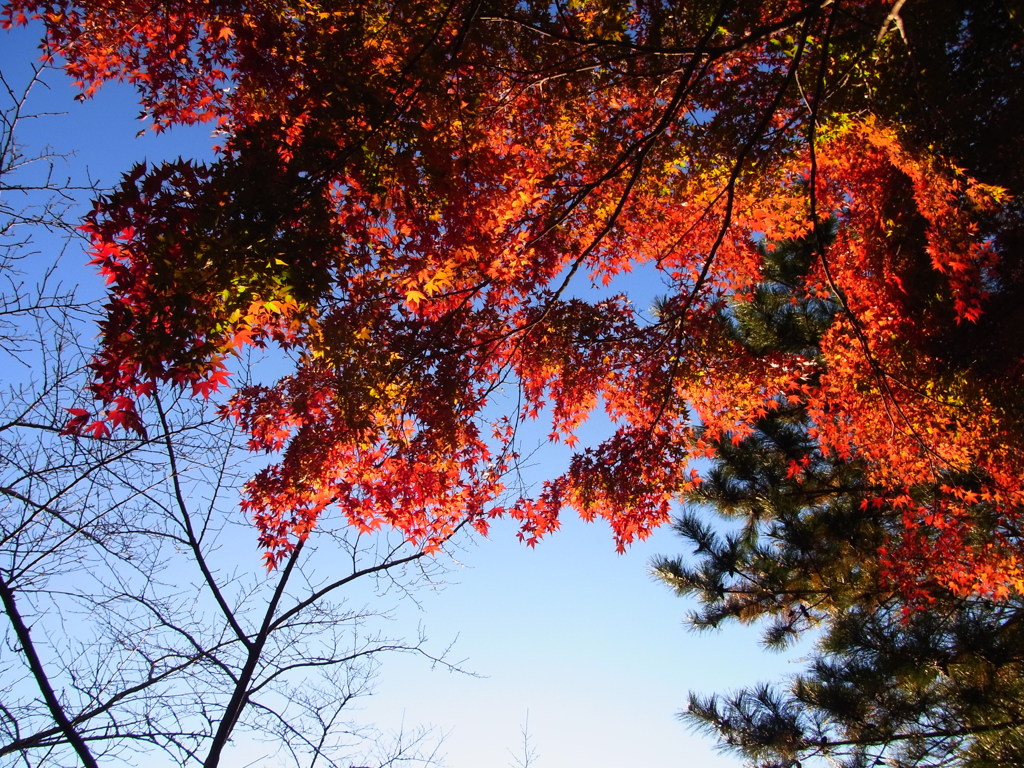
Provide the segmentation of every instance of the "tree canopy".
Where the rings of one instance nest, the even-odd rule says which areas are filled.
[[[693,487],[692,460],[756,434],[758,421],[799,402],[815,449],[831,460],[856,461],[869,489],[861,511],[883,510],[899,519],[881,546],[886,577],[906,592],[1004,595],[1021,591],[1021,374],[1020,147],[1016,137],[1023,30],[1010,2],[807,0],[672,2],[474,0],[337,3],[323,0],[146,3],[9,0],[0,12],[4,25],[42,19],[47,54],[60,57],[87,97],[106,81],[131,82],[155,131],[208,120],[221,136],[216,159],[137,166],[97,204],[85,227],[110,292],[92,386],[99,412],[73,411],[67,430],[102,437],[113,428],[142,429],[138,408],[161,381],[206,397],[222,392],[224,410],[274,462],[249,483],[246,502],[272,565],[309,533],[325,509],[335,505],[361,530],[387,525],[430,547],[466,520],[483,530],[492,516],[512,515],[529,543],[556,528],[562,508],[609,520],[620,547],[667,521],[673,498]],[[834,316],[814,346],[757,350],[737,339],[720,317],[760,301],[768,243],[805,238],[805,263],[791,288],[792,301],[827,303]],[[542,418],[574,452],[567,469],[533,494],[505,487],[522,422]],[[232,387],[231,360],[251,345],[286,349],[292,369],[269,385]],[[614,424],[610,437],[579,445],[579,426],[598,409]],[[629,300],[642,282],[664,294],[652,313]],[[793,455],[794,475],[814,459]]]

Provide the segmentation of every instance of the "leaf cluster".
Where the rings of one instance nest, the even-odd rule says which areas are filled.
[[[877,498],[897,502],[905,531],[889,563],[908,592],[933,579],[963,594],[1024,587],[1012,537],[1022,508],[1020,438],[1019,249],[1015,249],[1017,171],[1002,171],[981,146],[977,122],[944,118],[938,84],[948,80],[953,102],[976,107],[990,97],[1003,146],[1017,95],[1018,28],[1006,3],[767,0],[758,3],[499,0],[237,3],[230,6],[174,0],[158,15],[144,2],[7,0],[0,11],[4,26],[39,18],[48,55],[60,53],[86,97],[106,81],[128,81],[157,129],[208,120],[219,135],[213,160],[138,167],[97,204],[87,224],[95,262],[111,284],[91,390],[97,407],[74,413],[66,431],[101,438],[142,427],[138,409],[164,383],[221,404],[221,414],[247,432],[250,448],[279,459],[248,483],[245,504],[261,533],[269,565],[277,564],[335,507],[363,532],[391,527],[432,548],[465,522],[484,532],[491,517],[512,516],[529,542],[557,528],[563,509],[608,520],[620,548],[668,520],[672,498],[693,485],[688,461],[757,432],[760,418],[802,402],[823,455],[857,459]],[[573,453],[537,490],[512,482],[526,424],[537,420]],[[235,385],[245,352],[254,346],[280,349],[289,367],[264,386]],[[946,472],[978,480],[929,504],[914,489],[942,484]],[[580,425],[603,410],[611,433],[586,442]],[[642,311],[656,285],[665,295],[655,315]],[[977,514],[968,492],[984,498],[988,517]]]

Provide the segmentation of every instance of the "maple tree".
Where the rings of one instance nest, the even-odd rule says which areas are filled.
[[[6,25],[42,19],[47,53],[61,57],[87,96],[107,81],[130,82],[155,129],[209,120],[222,136],[216,161],[139,166],[97,204],[85,227],[110,294],[92,389],[102,412],[74,411],[68,429],[103,437],[113,427],[141,430],[137,404],[166,381],[202,397],[225,393],[224,413],[276,460],[249,483],[246,502],[273,566],[335,505],[362,531],[388,524],[430,547],[467,520],[483,531],[493,515],[515,517],[528,543],[555,529],[562,508],[608,520],[621,547],[667,521],[672,500],[696,482],[688,462],[753,433],[755,422],[786,403],[803,402],[816,443],[828,455],[861,460],[877,493],[864,506],[898,510],[902,531],[882,552],[888,576],[910,593],[942,588],[1003,596],[1024,587],[1020,546],[1020,343],[1001,348],[983,339],[1012,338],[1014,308],[1023,283],[1017,261],[1019,162],[1007,173],[970,137],[976,126],[933,121],[939,97],[974,106],[995,91],[993,124],[1005,126],[1021,100],[1010,78],[1021,59],[1020,29],[1006,4],[862,0],[664,3],[648,0],[387,2],[168,3],[9,0],[0,15]],[[813,236],[813,257],[794,296],[834,301],[838,310],[812,357],[801,350],[754,354],[721,329],[720,310],[750,301],[765,265],[761,241]],[[541,418],[574,452],[568,468],[532,496],[506,490],[501,479],[515,462],[519,422]],[[231,388],[231,359],[249,346],[284,348],[295,367],[272,385]],[[580,424],[601,409],[614,426],[607,439],[578,447]],[[628,298],[641,283],[659,283],[665,296],[650,318]],[[910,489],[965,474],[922,501]],[[979,532],[978,504],[998,522]],[[917,53],[943,65],[919,71]],[[818,234],[829,219],[836,223],[829,243]]]

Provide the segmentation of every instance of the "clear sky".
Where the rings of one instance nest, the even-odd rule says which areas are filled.
[[[510,526],[496,528],[492,535],[463,554],[464,569],[451,575],[460,582],[423,601],[422,618],[433,640],[444,640],[458,632],[455,656],[466,659],[466,667],[487,677],[477,679],[426,670],[411,663],[385,664],[377,697],[366,710],[380,721],[404,715],[407,722],[433,722],[450,731],[444,748],[452,768],[507,766],[528,711],[529,731],[538,755],[537,768],[644,766],[648,768],[714,768],[739,765],[735,760],[716,754],[707,738],[691,734],[675,717],[689,690],[722,691],[796,671],[786,658],[762,652],[751,629],[734,626],[720,633],[693,634],[680,621],[690,606],[650,578],[646,565],[653,555],[677,552],[675,536],[666,529],[620,556],[615,553],[608,529],[566,518],[565,528],[530,551],[516,543]]]
[[[756,631],[733,626],[718,634],[693,634],[681,621],[691,606],[652,580],[647,567],[653,555],[677,553],[676,538],[667,529],[618,556],[608,528],[566,519],[563,530],[531,550],[517,542],[512,523],[498,523],[489,539],[469,542],[455,554],[445,590],[418,594],[419,604],[407,603],[395,618],[396,631],[420,625],[439,649],[454,641],[452,656],[477,677],[431,669],[421,658],[392,657],[383,664],[375,696],[363,701],[361,716],[384,727],[432,725],[445,737],[440,749],[449,768],[501,768],[512,765],[528,717],[530,740],[537,757],[532,768],[620,768],[624,766],[722,768],[738,763],[715,753],[709,740],[690,733],[675,717],[690,691],[726,690],[798,671],[791,659],[760,650]],[[42,116],[23,140],[79,152],[71,167],[79,174],[86,167],[100,185],[109,185],[138,159],[202,154],[211,143],[208,127],[135,138],[141,126],[129,92],[108,87],[86,104],[73,101],[74,91],[58,75],[50,74],[51,90],[38,93],[37,109],[67,114]],[[0,66],[13,85],[35,54],[36,29],[0,33]],[[100,280],[89,275],[83,255],[71,253],[65,258],[65,276],[93,296],[101,290]],[[535,482],[548,474],[537,466]]]

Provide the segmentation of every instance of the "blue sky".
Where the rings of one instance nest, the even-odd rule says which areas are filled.
[[[714,752],[712,741],[692,734],[674,717],[691,689],[709,693],[796,672],[800,650],[786,657],[761,651],[755,630],[733,626],[718,634],[693,634],[682,623],[689,605],[652,580],[647,565],[655,554],[675,554],[681,547],[668,529],[618,555],[607,527],[566,519],[563,530],[530,550],[516,540],[514,524],[498,522],[488,539],[468,541],[453,555],[445,589],[417,594],[418,603],[407,602],[395,617],[396,632],[421,626],[438,648],[454,642],[452,654],[473,677],[435,668],[414,657],[392,657],[382,666],[375,696],[363,700],[361,716],[386,728],[432,724],[444,738],[440,751],[450,768],[501,768],[512,764],[528,717],[530,739],[537,756],[534,768],[619,768],[623,766],[721,768],[739,764]],[[110,185],[137,160],[202,154],[212,142],[206,127],[136,138],[141,124],[129,92],[108,87],[89,103],[74,102],[74,90],[53,72],[49,90],[36,92],[36,109],[56,113],[40,117],[23,139],[35,145],[51,144],[57,152],[78,151],[68,171],[79,175],[86,169],[100,185]],[[19,29],[2,35],[0,66],[13,85],[36,54],[36,30]],[[101,291],[101,280],[91,275],[80,252],[66,255],[63,276],[92,296]],[[527,472],[528,482],[539,482],[551,470],[546,455],[543,464]],[[257,752],[248,751],[256,765],[262,765]]]
[[[735,626],[722,633],[693,634],[680,621],[689,606],[649,577],[647,565],[652,555],[678,552],[674,535],[666,529],[617,556],[606,527],[567,519],[563,530],[529,551],[515,543],[511,526],[498,526],[489,540],[480,542],[461,556],[466,568],[452,575],[459,581],[424,601],[422,617],[432,636],[441,641],[444,633],[459,633],[455,656],[467,658],[466,667],[488,677],[475,679],[391,664],[383,670],[379,698],[367,706],[378,720],[402,712],[408,722],[433,721],[450,731],[444,749],[453,768],[508,765],[527,711],[539,768],[564,766],[668,768],[672,766],[711,768],[739,765],[735,760],[714,753],[710,740],[689,733],[675,717],[690,689],[706,692],[729,689],[796,670],[786,657],[760,651],[756,632]]]

